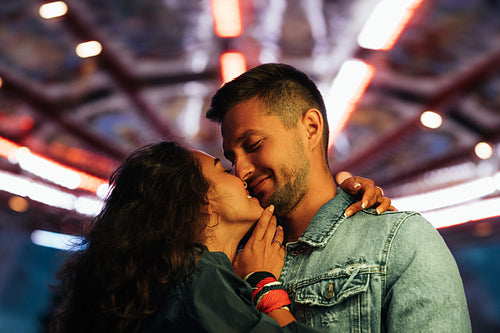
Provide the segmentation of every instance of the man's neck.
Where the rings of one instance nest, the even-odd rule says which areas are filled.
[[[288,214],[282,218],[287,227],[287,237],[286,241],[289,242],[297,241],[299,237],[303,234],[310,222],[317,212],[322,206],[336,195],[336,185],[331,176],[327,177],[321,177],[314,182],[311,183],[307,192],[297,206]]]

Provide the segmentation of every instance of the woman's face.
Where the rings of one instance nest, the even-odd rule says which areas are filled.
[[[220,222],[240,223],[249,227],[259,219],[263,210],[257,198],[252,198],[247,190],[244,182],[237,177],[229,173],[222,165],[219,159],[198,151],[193,151],[194,156],[199,160],[202,169],[202,173],[211,184],[211,188],[209,192],[210,207],[212,212],[216,213],[220,218]]]

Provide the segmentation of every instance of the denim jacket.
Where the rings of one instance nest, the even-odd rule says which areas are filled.
[[[350,197],[340,189],[335,197],[320,208],[298,241],[288,243],[284,267],[280,279],[287,287],[292,303],[292,312],[298,320],[312,327],[327,328],[333,332],[471,332],[471,326],[462,281],[453,257],[440,235],[429,222],[416,212],[387,212],[379,216],[374,210],[364,210],[347,219],[343,211],[352,203]]]

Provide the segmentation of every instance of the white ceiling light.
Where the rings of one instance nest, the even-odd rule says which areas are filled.
[[[489,144],[485,142],[479,142],[475,147],[475,154],[481,159],[489,159],[493,154],[493,147]]]
[[[442,118],[439,114],[432,111],[427,111],[423,112],[420,118],[421,123],[426,127],[431,129],[435,129],[439,128],[442,124]]]
[[[76,54],[81,58],[86,58],[96,56],[100,54],[102,50],[102,45],[97,41],[87,41],[89,42],[85,42],[78,44],[75,50]]]
[[[40,16],[45,19],[50,19],[58,17],[60,17],[66,14],[68,10],[68,8],[65,2],[61,1],[56,1],[54,2],[46,3],[40,6],[39,11]]]

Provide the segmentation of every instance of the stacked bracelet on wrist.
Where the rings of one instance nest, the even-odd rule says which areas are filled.
[[[267,314],[277,309],[284,308],[291,303],[289,299],[288,294],[279,281],[275,278],[273,274],[269,272],[260,271],[251,273],[244,278],[245,281],[250,284],[253,290],[252,297],[255,304],[258,310]]]

